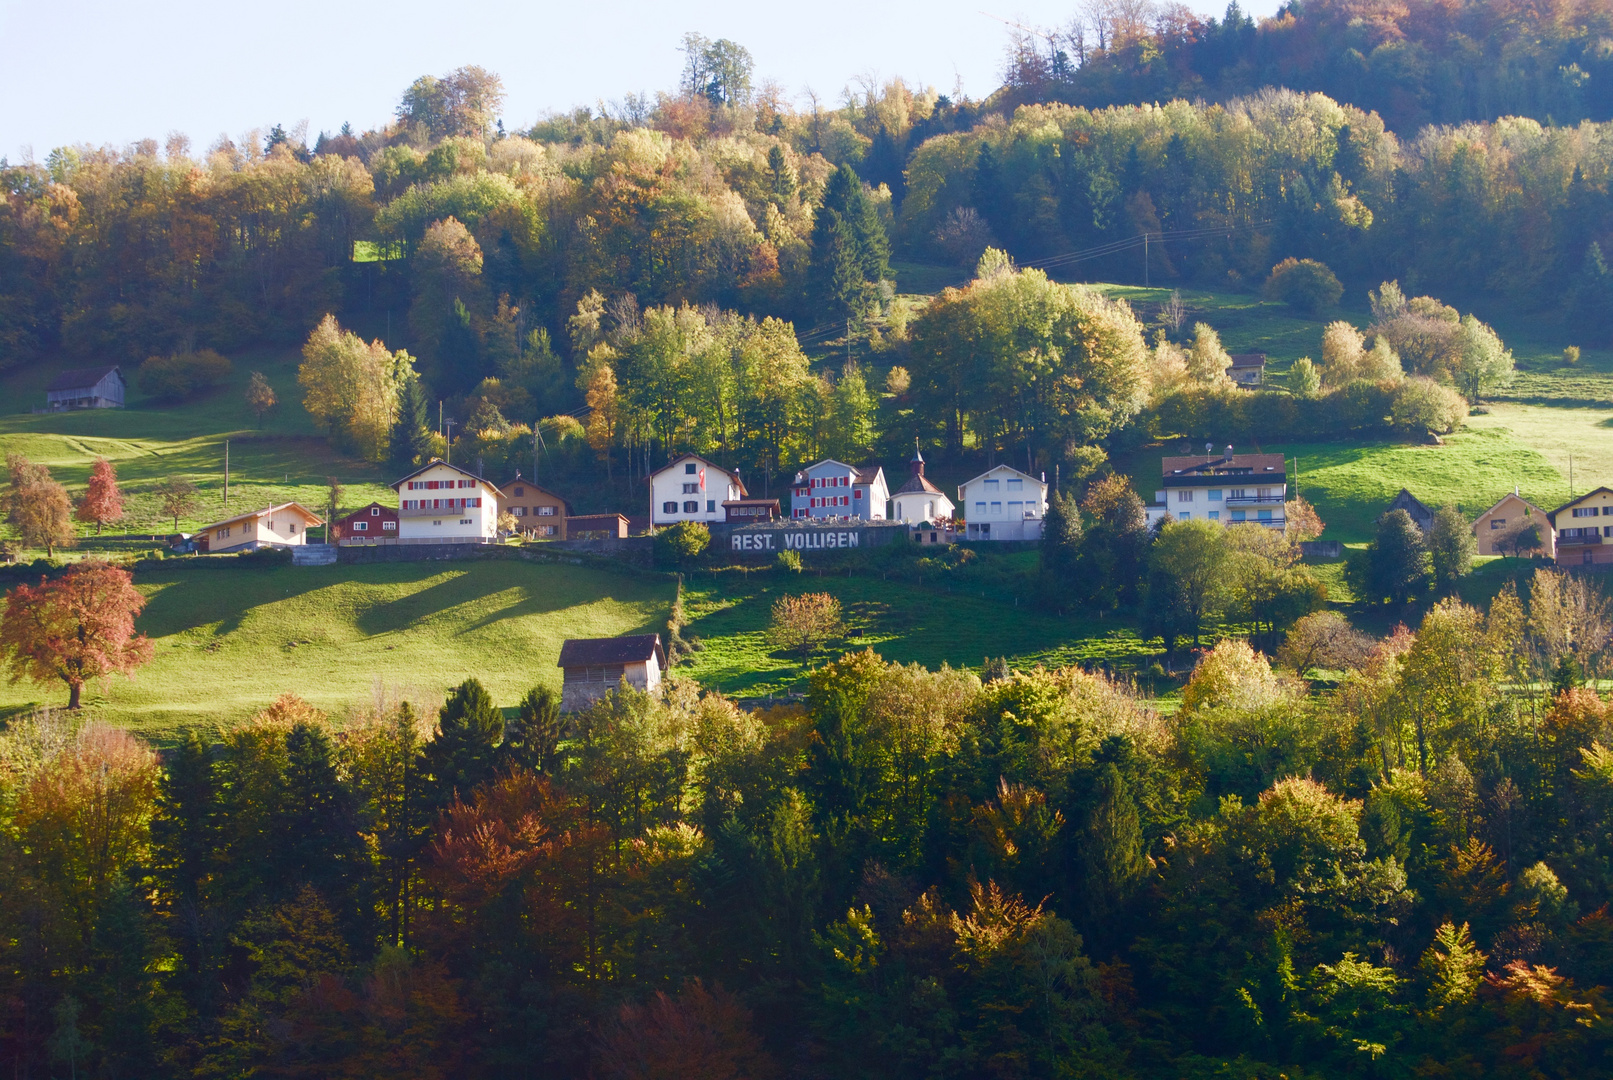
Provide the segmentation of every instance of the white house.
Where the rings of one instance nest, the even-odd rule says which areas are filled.
[[[890,495],[881,466],[860,469],[832,459],[826,459],[796,472],[792,486],[792,519],[846,517],[870,520],[885,520]]]
[[[207,525],[195,535],[209,553],[252,551],[267,546],[275,547],[304,545],[307,527],[323,524],[321,518],[298,503],[290,502],[242,514]]]
[[[652,692],[660,686],[662,673],[666,667],[666,658],[657,633],[599,639],[568,639],[563,644],[557,664],[563,669],[562,712],[575,712],[586,708],[605,694],[625,684],[643,692]]]
[[[932,523],[952,520],[956,508],[949,498],[924,476],[925,463],[916,446],[914,458],[910,462],[910,475],[905,484],[892,495],[892,520],[908,523]]]
[[[471,472],[434,458],[428,464],[391,485],[399,495],[398,539],[405,542],[478,543],[492,542],[496,538],[500,491],[496,486]]]
[[[1045,481],[1007,465],[999,465],[959,486],[959,503],[967,525],[966,540],[1031,541],[1040,539],[1047,502]]]
[[[64,371],[46,386],[47,408],[53,411],[87,408],[121,408],[125,402],[126,381],[119,366],[110,365],[95,368]]]
[[[728,515],[722,503],[746,498],[748,493],[737,472],[725,469],[695,454],[683,454],[649,476],[652,525],[658,526],[687,521],[714,523],[726,521]]]
[[[1223,455],[1168,457],[1162,459],[1161,489],[1155,492],[1155,501],[1144,508],[1150,528],[1168,514],[1178,520],[1205,520],[1229,524],[1248,522],[1281,529],[1285,527],[1286,463],[1282,454],[1255,454],[1235,455],[1230,444]]]

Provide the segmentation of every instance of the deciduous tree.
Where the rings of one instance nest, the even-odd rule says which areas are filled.
[[[253,413],[261,429],[265,414],[275,407],[278,401],[277,395],[262,372],[252,372],[245,394],[245,400],[249,410]]]
[[[111,462],[104,458],[97,458],[92,468],[86,493],[77,506],[75,515],[78,520],[95,524],[97,536],[101,534],[103,524],[122,520],[124,515],[122,494],[117,482],[115,470]]]
[[[54,579],[43,578],[38,586],[20,585],[7,593],[6,611],[0,622],[0,643],[7,655],[13,684],[25,678],[41,684],[59,679],[69,686],[69,709],[78,709],[84,683],[116,673],[129,674],[152,657],[153,646],[146,636],[134,633],[134,620],[147,602],[126,571],[97,562],[83,562]]]
[[[843,633],[840,602],[828,593],[813,593],[781,597],[773,604],[769,637],[773,644],[782,649],[797,652],[805,659],[825,643]]]
[[[171,477],[158,484],[157,490],[163,515],[171,518],[177,532],[179,519],[194,512],[198,504],[198,490],[193,482],[184,477]]]
[[[65,488],[51,479],[48,469],[32,463],[21,454],[7,453],[7,465],[10,476],[10,484],[5,496],[5,506],[9,523],[17,530],[24,545],[32,547],[44,547],[48,556],[53,556],[56,547],[71,547],[75,541],[71,520],[72,508]]]

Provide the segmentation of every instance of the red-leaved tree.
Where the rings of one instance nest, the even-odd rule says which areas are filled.
[[[38,586],[20,585],[7,594],[6,610],[0,621],[0,649],[6,656],[13,684],[26,678],[41,684],[60,679],[70,687],[69,709],[79,709],[82,687],[88,681],[118,673],[132,675],[135,668],[151,659],[154,650],[149,638],[135,633],[134,621],[146,600],[133,586],[130,573],[98,562],[84,562],[54,579],[42,579]]]
[[[121,521],[124,516],[123,497],[117,482],[114,466],[106,458],[98,458],[92,468],[87,491],[78,504],[75,516],[80,522],[93,522],[99,536],[104,523]]]

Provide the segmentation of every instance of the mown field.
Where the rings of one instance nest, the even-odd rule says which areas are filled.
[[[0,381],[0,451],[18,452],[45,466],[75,494],[84,487],[95,458],[103,456],[114,462],[126,497],[127,519],[113,530],[113,534],[168,532],[174,523],[161,517],[155,484],[174,475],[188,478],[199,487],[199,509],[179,522],[183,532],[244,510],[296,499],[316,510],[325,505],[328,477],[337,477],[346,489],[345,505],[359,505],[392,495],[381,469],[333,451],[302,408],[296,373],[299,357],[295,350],[259,350],[234,357],[230,380],[184,403],[155,402],[141,393],[131,369],[128,408],[52,414],[31,414],[28,410],[44,403],[44,385],[69,363],[52,364],[6,374]],[[265,418],[261,430],[244,402],[244,392],[252,371],[263,371],[281,402]],[[224,504],[224,441],[229,440],[230,478],[229,505]],[[117,547],[115,540],[107,544],[87,543],[87,548]]]
[[[331,712],[374,701],[378,694],[409,698],[435,710],[447,688],[474,674],[487,685],[499,706],[512,706],[534,684],[559,685],[558,653],[563,639],[661,631],[676,588],[669,579],[630,576],[576,566],[497,561],[449,564],[432,562],[321,567],[252,567],[221,559],[213,566],[179,566],[138,575],[135,583],[150,601],[137,626],[155,643],[154,659],[133,678],[86,689],[85,704],[95,714],[168,743],[186,728],[232,726],[288,690]],[[65,686],[0,685],[0,708],[10,711],[34,703],[65,704]]]

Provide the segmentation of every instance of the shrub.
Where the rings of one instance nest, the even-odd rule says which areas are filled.
[[[1312,313],[1337,303],[1343,292],[1343,287],[1334,274],[1325,264],[1311,259],[1300,260],[1290,257],[1274,266],[1263,288],[1267,296],[1285,303],[1301,311]]]
[[[792,550],[786,550],[779,553],[776,562],[776,568],[782,572],[798,574],[802,572],[803,564],[800,553]]]
[[[804,659],[828,641],[842,634],[841,608],[837,599],[826,592],[782,597],[773,605],[769,639],[779,648],[799,653]]]
[[[232,366],[229,360],[211,349],[205,349],[195,352],[174,354],[166,357],[151,356],[139,366],[137,375],[142,391],[154,397],[175,400],[182,399],[215,385],[229,376]]]
[[[655,532],[654,541],[655,557],[658,565],[670,567],[684,565],[702,555],[710,544],[710,530],[703,522],[680,522]]]
[[[1450,388],[1423,377],[1409,377],[1396,386],[1390,408],[1391,425],[1397,430],[1410,434],[1445,434],[1455,429],[1468,416],[1468,405],[1465,399]]]
[[[1571,345],[1564,348],[1562,356],[1564,365],[1570,367],[1577,367],[1581,360],[1581,350],[1579,346],[1575,345]]]

